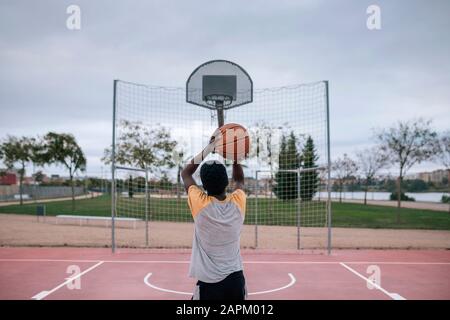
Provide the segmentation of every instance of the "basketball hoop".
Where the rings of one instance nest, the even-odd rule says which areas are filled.
[[[247,72],[240,66],[230,61],[224,60],[213,60],[205,63],[196,68],[189,77],[186,83],[186,102],[217,111],[218,124],[220,128],[224,123],[224,111],[229,109],[249,103],[253,102],[253,83]]]

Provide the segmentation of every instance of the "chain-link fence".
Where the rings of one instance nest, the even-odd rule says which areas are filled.
[[[255,90],[253,103],[224,111],[225,123],[239,123],[247,129],[251,140],[250,156],[242,163],[246,180],[247,208],[241,242],[242,247],[275,248],[317,248],[330,249],[331,212],[328,193],[329,169],[328,82],[319,82],[309,84],[269,89]],[[149,86],[120,81],[115,81],[114,101],[113,148],[110,152],[113,162],[113,178],[115,191],[112,195],[112,213],[114,218],[140,218],[142,229],[131,238],[128,230],[113,228],[113,245],[121,246],[180,247],[190,247],[192,243],[193,219],[187,204],[187,195],[180,181],[180,171],[187,162],[206,145],[217,124],[216,112],[186,103],[186,89]],[[198,169],[194,177],[201,186]],[[227,166],[228,174],[231,178],[231,167]]]

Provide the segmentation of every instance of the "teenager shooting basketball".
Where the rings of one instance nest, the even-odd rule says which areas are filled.
[[[249,147],[249,139],[246,129],[236,124],[228,124],[216,130],[205,149],[192,159],[181,173],[185,188],[188,194],[188,202],[195,224],[189,275],[198,280],[193,296],[193,300],[243,300],[246,296],[245,278],[243,272],[243,265],[240,250],[240,235],[245,216],[246,204],[246,195],[244,191],[244,173],[239,161],[248,155]],[[212,152],[217,152],[226,158],[232,160],[232,192],[228,195],[226,191],[229,181],[225,166],[217,161],[203,161]],[[195,182],[192,176],[201,164],[200,175],[204,191]]]

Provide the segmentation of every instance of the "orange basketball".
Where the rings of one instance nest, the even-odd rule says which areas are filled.
[[[215,142],[215,151],[227,159],[235,161],[239,161],[248,157],[249,153],[250,145],[250,140],[249,135],[246,129],[242,126],[238,124],[234,123],[229,123],[219,128],[220,134],[218,138]]]

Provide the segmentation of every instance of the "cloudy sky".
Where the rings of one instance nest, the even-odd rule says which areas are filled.
[[[196,66],[208,60],[220,58],[239,62],[252,76],[256,87],[261,88],[317,81],[327,79],[330,83],[332,158],[370,145],[374,128],[386,127],[397,121],[421,117],[432,119],[435,130],[442,131],[450,127],[450,0],[421,1],[401,0],[394,1],[336,0],[281,0],[218,1],[214,0],[144,1],[75,1],[36,1],[0,0],[0,138],[10,135],[39,135],[51,130],[74,133],[88,158],[88,174],[99,173],[102,165],[100,160],[103,150],[111,141],[112,95],[112,82],[115,78],[156,85],[183,86],[187,77]],[[373,3],[381,7],[381,30],[368,30],[366,8]],[[81,8],[81,30],[68,30],[66,8],[73,3]],[[416,167],[413,171],[435,169],[437,165],[426,163]],[[60,173],[58,168],[48,168],[48,172]]]

